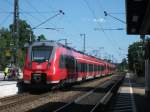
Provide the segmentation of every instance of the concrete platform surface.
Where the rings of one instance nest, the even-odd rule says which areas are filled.
[[[150,112],[150,99],[145,96],[145,82],[144,77],[138,77],[132,73],[127,73],[125,78],[124,81],[119,89],[118,93],[113,99],[107,112]]]
[[[0,81],[0,98],[8,96],[13,95],[18,93],[18,89],[16,85],[17,83],[17,81]]]

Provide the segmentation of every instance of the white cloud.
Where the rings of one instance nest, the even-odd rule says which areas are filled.
[[[102,23],[106,21],[104,18],[96,18],[92,19],[88,18],[82,18],[82,21],[87,22],[98,22]]]
[[[102,23],[106,21],[105,20],[104,18],[97,18],[93,19],[94,22],[98,22]]]

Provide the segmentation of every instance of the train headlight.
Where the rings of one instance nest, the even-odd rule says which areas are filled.
[[[33,80],[36,82],[41,82],[41,74],[33,74]]]

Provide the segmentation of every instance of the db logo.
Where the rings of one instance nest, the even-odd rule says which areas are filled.
[[[41,65],[37,65],[37,69],[41,69],[43,67]]]

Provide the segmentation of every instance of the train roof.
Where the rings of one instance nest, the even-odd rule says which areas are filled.
[[[74,51],[83,55],[88,56],[95,59],[100,60],[107,63],[111,64],[113,64],[107,61],[93,56],[85,53],[81,51],[79,51],[71,47],[65,45],[53,40],[44,40],[42,41],[36,41],[32,43],[28,44],[25,44],[25,47],[34,46],[43,45],[47,45],[48,46],[50,44],[54,46],[58,46],[66,48],[66,49]]]

